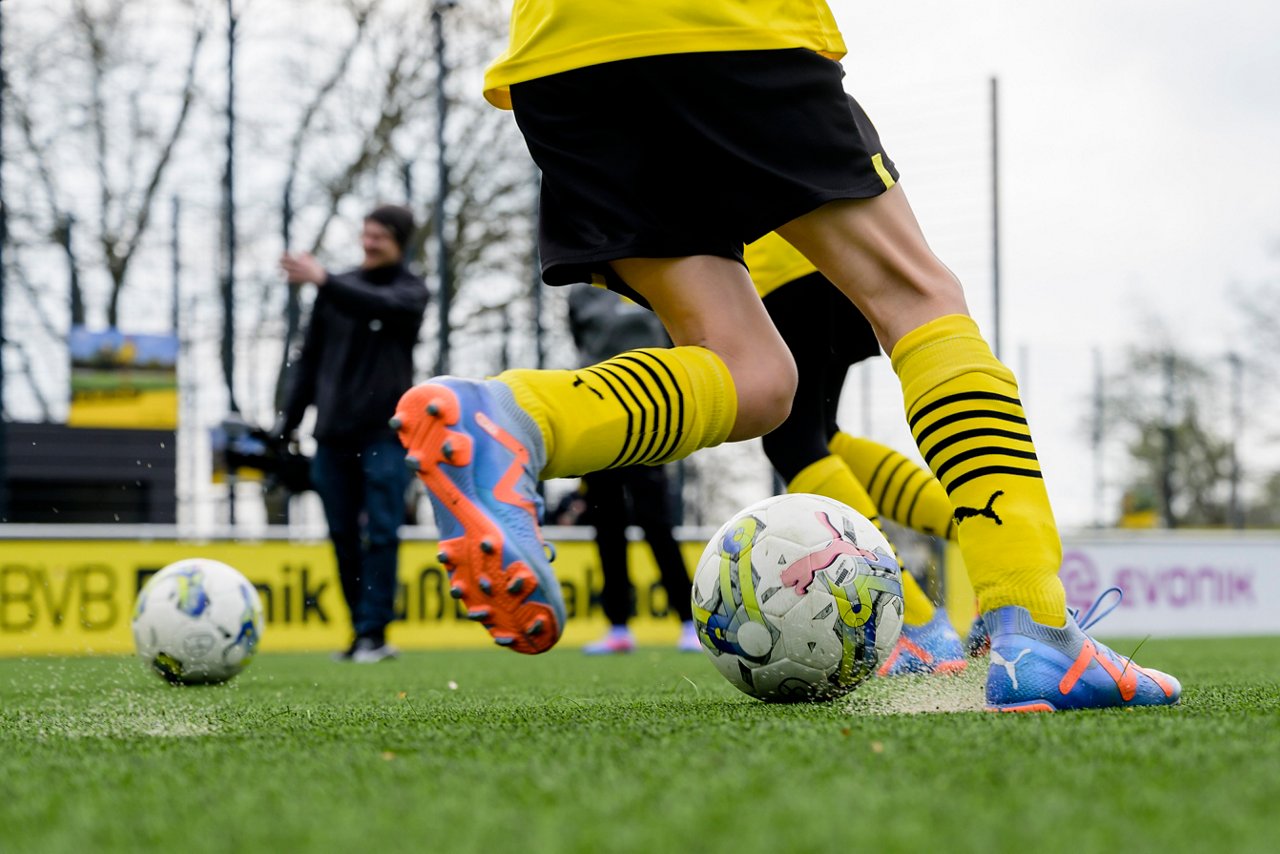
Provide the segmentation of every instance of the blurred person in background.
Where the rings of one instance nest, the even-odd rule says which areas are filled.
[[[628,625],[634,606],[634,588],[629,577],[627,526],[631,521],[642,529],[658,567],[670,610],[678,616],[682,625],[677,647],[684,652],[700,650],[691,610],[691,581],[673,530],[675,523],[666,466],[632,465],[584,474],[582,478],[589,522],[594,528],[603,579],[602,606],[611,627],[604,637],[583,647],[587,655],[621,654],[633,651],[636,644]],[[659,318],[652,312],[606,289],[583,284],[572,287],[569,299],[570,330],[584,367],[632,349],[669,346],[669,340]]]
[[[334,658],[369,664],[395,657],[398,651],[387,642],[386,629],[394,617],[394,601],[398,578],[399,527],[405,518],[405,498],[410,475],[404,464],[405,450],[388,424],[399,398],[413,384],[413,353],[428,300],[426,283],[405,266],[405,248],[416,227],[410,209],[386,204],[371,211],[364,220],[361,236],[363,260],[359,267],[342,273],[328,272],[311,254],[286,252],[279,262],[290,286],[316,285],[317,291],[301,352],[294,364],[283,407],[272,433],[285,440],[297,429],[308,406],[316,406],[314,433],[317,446],[311,469],[312,482],[321,499],[353,630],[352,643]]]

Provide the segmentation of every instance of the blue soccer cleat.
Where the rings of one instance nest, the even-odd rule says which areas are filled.
[[[1091,638],[1084,632],[1117,606],[1123,593],[1117,588],[1109,588],[1093,604],[1081,619],[1072,610],[1063,628],[1048,627],[1034,621],[1027,610],[1014,605],[985,612],[983,619],[991,639],[990,662],[986,684],[987,711],[1026,712],[1177,704],[1182,691],[1177,679],[1167,674],[1139,666]],[[1104,599],[1115,592],[1117,601],[1100,614],[1093,616]]]
[[[921,626],[903,625],[899,638],[890,654],[877,670],[879,676],[895,676],[914,673],[956,674],[967,668],[967,660],[964,654],[959,637],[952,626],[945,609],[938,607],[931,621]]]
[[[983,619],[980,614],[974,620],[969,630],[965,643],[967,653],[970,657],[977,658],[985,657],[988,653],[990,648],[990,639]]]
[[[546,460],[540,429],[515,402],[508,387],[501,382],[439,377],[408,390],[400,400],[392,423],[408,453],[406,463],[418,473],[430,496],[441,538],[439,559],[449,572],[451,594],[466,604],[468,617],[483,624],[499,645],[532,655],[548,650],[559,640],[566,618],[562,596],[539,525],[542,501],[537,491],[537,478]]]

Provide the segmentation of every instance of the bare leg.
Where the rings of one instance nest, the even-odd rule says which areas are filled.
[[[701,346],[713,351],[723,360],[733,378],[738,403],[737,417],[728,439],[735,442],[760,436],[782,422],[789,412],[797,380],[794,359],[769,318],[745,268],[733,260],[712,256],[698,256],[676,259],[628,259],[611,262],[615,271],[648,301],[663,322],[675,345]]]
[[[934,319],[951,314],[969,314],[958,278],[931,251],[899,184],[879,196],[868,199],[831,202],[779,228],[778,232],[811,260],[823,274],[852,299],[871,322],[885,351],[890,354],[903,335]]]

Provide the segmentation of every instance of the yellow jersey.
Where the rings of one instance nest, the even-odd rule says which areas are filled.
[[[818,271],[816,267],[802,254],[774,231],[745,247],[744,258],[758,293],[761,298],[787,283]]]
[[[847,50],[826,0],[514,0],[508,49],[485,70],[484,97],[496,107],[511,109],[509,85],[578,68],[645,56],[701,52],[805,48],[839,60]]]

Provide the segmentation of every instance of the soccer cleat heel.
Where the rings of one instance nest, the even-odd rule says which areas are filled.
[[[991,638],[990,661],[986,684],[987,711],[1027,712],[1120,707],[1173,705],[1180,701],[1181,686],[1176,677],[1137,664],[1089,637],[1085,631],[1118,605],[1120,592],[1116,587],[1104,592],[1080,620],[1073,611],[1062,628],[1047,627],[1034,621],[1025,609],[1011,605],[986,612],[982,618]],[[1094,618],[1102,600],[1115,592],[1117,602]]]
[[[535,486],[543,463],[542,437],[535,424],[516,406],[505,384],[441,377],[410,389],[400,400],[393,421],[410,463],[428,490],[441,538],[438,557],[449,573],[451,595],[462,602],[468,617],[483,624],[498,645],[527,654],[543,653],[558,641],[566,618],[562,597],[543,542],[538,521],[541,501]]]
[[[931,621],[921,626],[909,626],[904,624],[898,640],[890,654],[877,670],[877,675],[882,677],[903,675],[913,673],[952,674],[963,672],[968,663],[963,652],[960,639],[951,624],[945,608],[938,607]]]

